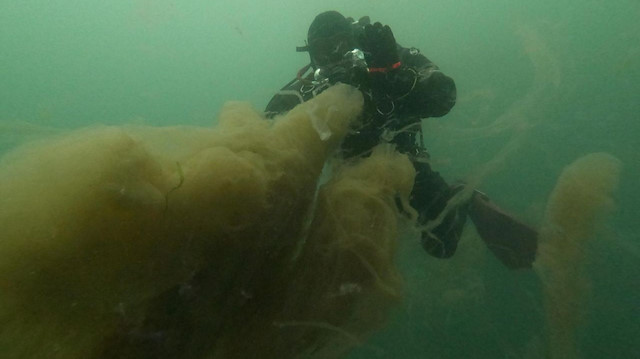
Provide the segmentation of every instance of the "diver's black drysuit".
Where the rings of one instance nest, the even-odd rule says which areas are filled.
[[[411,196],[410,203],[419,213],[419,223],[423,224],[438,217],[456,190],[448,185],[437,172],[433,171],[428,162],[428,155],[423,144],[421,118],[444,116],[454,106],[456,98],[456,88],[453,80],[441,72],[438,67],[414,48],[405,48],[397,45],[401,66],[384,73],[370,73],[360,77],[355,81],[351,78],[344,81],[358,87],[364,94],[365,102],[359,125],[346,137],[341,147],[341,154],[344,159],[368,156],[374,146],[385,141],[394,144],[399,152],[407,154],[411,160],[417,172],[415,183]],[[422,245],[431,255],[441,258],[450,257],[455,251],[466,217],[466,206],[461,206],[449,212],[439,226],[429,232],[423,232]],[[271,117],[288,111],[303,101],[311,99],[325,88],[312,84],[310,76],[306,79],[298,78],[293,80],[271,99],[266,108],[266,116]]]

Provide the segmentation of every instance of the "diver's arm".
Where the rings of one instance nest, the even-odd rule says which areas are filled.
[[[388,79],[394,86],[395,97],[402,101],[406,109],[413,114],[421,118],[442,116],[448,113],[455,104],[456,100],[456,87],[453,79],[442,73],[436,65],[414,48],[409,49],[398,46],[402,66],[388,75]]]
[[[304,101],[300,91],[301,84],[297,81],[292,81],[272,97],[272,98],[265,108],[265,116],[268,118],[273,118],[274,116],[288,112],[296,106]]]

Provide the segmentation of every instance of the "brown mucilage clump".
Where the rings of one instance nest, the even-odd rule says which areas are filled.
[[[317,190],[322,167],[363,107],[361,93],[345,85],[337,85],[271,123],[244,104],[227,104],[217,128],[179,127],[102,127],[79,130],[18,148],[5,156],[0,164],[0,226],[3,235],[0,244],[0,321],[0,349],[4,358],[337,358],[385,323],[386,310],[400,298],[401,280],[393,262],[399,229],[396,199],[407,203],[415,172],[408,159],[387,147],[378,147],[369,158],[338,168],[331,179]]]

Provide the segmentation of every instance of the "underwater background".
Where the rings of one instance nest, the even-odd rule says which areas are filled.
[[[230,100],[248,101],[259,109],[308,62],[307,53],[295,53],[295,45],[303,45],[308,25],[319,12],[334,9],[355,18],[365,15],[391,26],[400,45],[417,47],[457,82],[458,104],[445,118],[424,120],[425,140],[436,169],[449,181],[474,179],[493,200],[534,226],[541,224],[547,199],[562,169],[578,157],[593,152],[606,152],[622,160],[622,173],[614,212],[604,220],[604,227],[585,244],[585,272],[590,288],[585,294],[583,320],[576,334],[581,358],[640,358],[640,223],[638,219],[640,157],[637,152],[640,132],[640,1],[545,0],[528,3],[503,0],[407,1],[319,1],[312,5],[291,1],[171,1],[167,0],[61,1],[1,1],[0,5],[0,154],[23,142],[65,129],[104,124],[193,125],[212,126],[223,103]],[[348,358],[544,358],[545,328],[542,284],[534,271],[508,271],[486,249],[469,224],[456,256],[444,262],[425,255],[411,233],[404,237],[398,263],[405,278],[405,301],[395,311],[387,328],[356,349]]]

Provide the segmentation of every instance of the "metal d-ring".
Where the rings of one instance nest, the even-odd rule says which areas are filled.
[[[376,106],[376,110],[380,115],[387,116],[391,114],[395,109],[395,105],[393,100],[390,101],[391,107],[391,109],[387,112],[385,112],[381,111],[379,106]]]
[[[311,92],[315,89],[316,86],[313,84],[307,85],[309,84],[303,84],[301,88],[300,87],[300,92],[304,94],[307,94]]]

